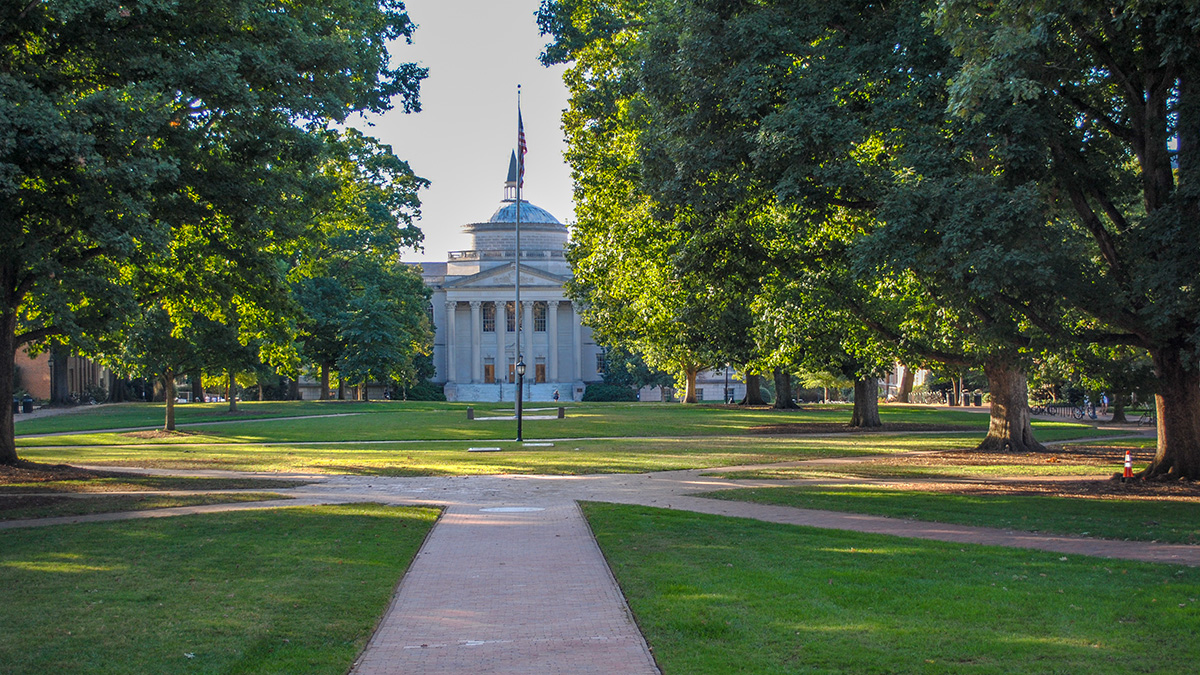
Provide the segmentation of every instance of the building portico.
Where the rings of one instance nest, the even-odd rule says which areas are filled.
[[[600,353],[573,302],[564,295],[563,286],[571,274],[564,253],[569,231],[554,216],[527,201],[521,201],[521,250],[516,252],[515,156],[506,185],[506,198],[488,221],[463,226],[475,248],[451,252],[447,263],[421,263],[424,279],[433,290],[433,320],[435,328],[434,362],[448,401],[513,401],[515,394],[515,363],[522,356],[526,365],[526,400],[551,401],[556,390],[563,401],[580,400],[587,383],[601,380],[596,356]],[[521,307],[515,306],[515,287],[518,268],[521,276]],[[520,330],[520,355],[516,350]]]

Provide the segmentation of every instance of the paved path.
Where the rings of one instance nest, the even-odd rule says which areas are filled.
[[[351,673],[356,675],[469,673],[610,674],[640,675],[659,672],[577,505],[559,503],[540,507],[504,507],[452,506],[442,517],[402,581],[389,611]]]

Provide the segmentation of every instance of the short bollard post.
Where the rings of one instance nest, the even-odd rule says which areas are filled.
[[[467,419],[469,420],[473,420],[475,419],[474,412],[474,408],[472,407],[468,407],[467,410]]]
[[[565,417],[565,407],[561,406],[559,406],[557,410],[557,418],[560,419],[564,419]]]

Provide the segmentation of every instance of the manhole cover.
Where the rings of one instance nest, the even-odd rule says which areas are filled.
[[[529,512],[543,511],[546,509],[539,507],[529,507],[516,506],[512,507],[491,507],[479,509],[483,512],[510,513]]]

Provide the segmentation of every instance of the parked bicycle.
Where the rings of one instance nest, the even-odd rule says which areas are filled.
[[[1137,424],[1140,426],[1156,426],[1156,408],[1150,404],[1141,408]]]

